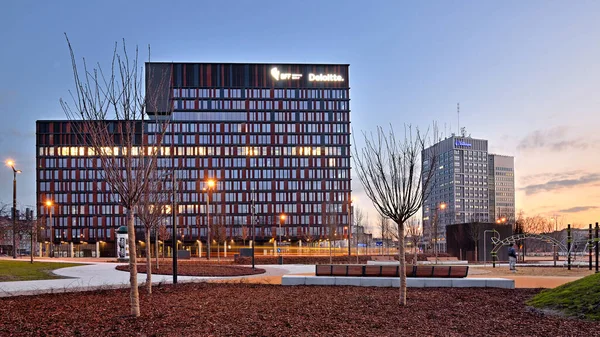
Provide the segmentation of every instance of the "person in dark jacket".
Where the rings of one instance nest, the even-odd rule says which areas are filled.
[[[514,248],[512,242],[511,244],[510,242],[508,251],[509,265],[509,269],[514,273],[516,273],[516,266],[517,256],[515,248]]]

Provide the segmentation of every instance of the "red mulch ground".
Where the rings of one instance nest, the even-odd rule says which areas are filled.
[[[404,336],[408,335],[481,336],[501,335],[556,336],[562,335],[579,336],[594,336],[600,329],[600,323],[546,316],[527,309],[524,302],[540,290],[522,289],[517,290],[452,288],[409,289],[407,307],[399,307],[396,303],[398,290],[394,288],[324,287],[313,286],[287,287],[270,285],[197,283],[154,287],[154,292],[150,297],[140,288],[142,316],[136,319],[129,318],[128,289],[5,298],[0,299],[0,336],[72,336],[156,336]]]
[[[208,264],[198,261],[178,262],[177,275],[182,276],[207,276],[220,277],[239,276],[260,274],[265,273],[265,270],[257,268],[254,270],[250,267],[226,265],[225,266]],[[151,269],[152,274],[163,275],[172,275],[173,273],[172,263],[161,263],[159,269],[153,264]],[[138,264],[137,269],[138,273],[146,273],[146,265]],[[115,268],[122,271],[129,271],[129,265],[120,265]]]

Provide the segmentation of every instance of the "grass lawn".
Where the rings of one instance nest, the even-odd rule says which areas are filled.
[[[555,288],[544,290],[530,300],[527,304],[542,309],[548,309],[560,311],[566,315],[595,320],[600,320],[600,273],[588,276],[576,281],[571,282]]]
[[[58,279],[64,277],[52,274],[52,271],[56,269],[83,265],[84,264],[72,263],[44,262],[35,262],[32,264],[28,261],[20,261],[0,260],[0,282],[37,280],[50,279]]]

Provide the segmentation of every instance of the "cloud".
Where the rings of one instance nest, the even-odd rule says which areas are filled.
[[[560,210],[557,212],[562,213],[577,213],[586,211],[599,208],[597,207],[599,206],[577,206],[579,207],[574,207],[566,209]]]
[[[568,171],[556,173],[539,173],[521,176],[519,180],[520,180],[521,184],[525,184],[528,182],[536,181],[559,180],[569,179],[574,177],[578,177],[582,175],[588,173],[583,170],[571,170],[573,171]]]
[[[600,174],[596,173],[586,174],[578,178],[562,179],[557,179],[548,181],[544,183],[538,184],[534,184],[526,186],[521,188],[521,190],[525,191],[526,195],[534,194],[546,191],[549,191],[577,186],[584,185],[600,181]]]
[[[568,138],[568,127],[564,126],[560,126],[544,130],[535,130],[522,139],[516,147],[520,150],[533,150],[543,148],[555,152],[565,151],[570,149],[583,150],[593,146],[594,142],[590,140],[585,141],[585,138]]]

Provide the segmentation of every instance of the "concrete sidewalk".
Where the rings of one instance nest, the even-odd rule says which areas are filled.
[[[0,282],[0,297],[46,293],[93,290],[97,289],[129,287],[129,272],[115,270],[116,265],[122,265],[122,263],[96,263],[81,266],[57,269],[53,273],[67,278],[63,279],[5,282]],[[231,277],[212,277],[178,276],[178,282],[184,283],[189,282],[228,281],[244,281],[264,283],[266,279],[273,278],[281,280],[281,275],[301,273],[314,272],[314,266],[308,265],[265,265],[256,267],[267,270],[265,274]],[[172,283],[172,275],[160,275],[152,274],[153,284],[166,283]],[[138,284],[145,282],[146,274],[138,273]],[[53,260],[57,262],[64,262],[60,260]]]

